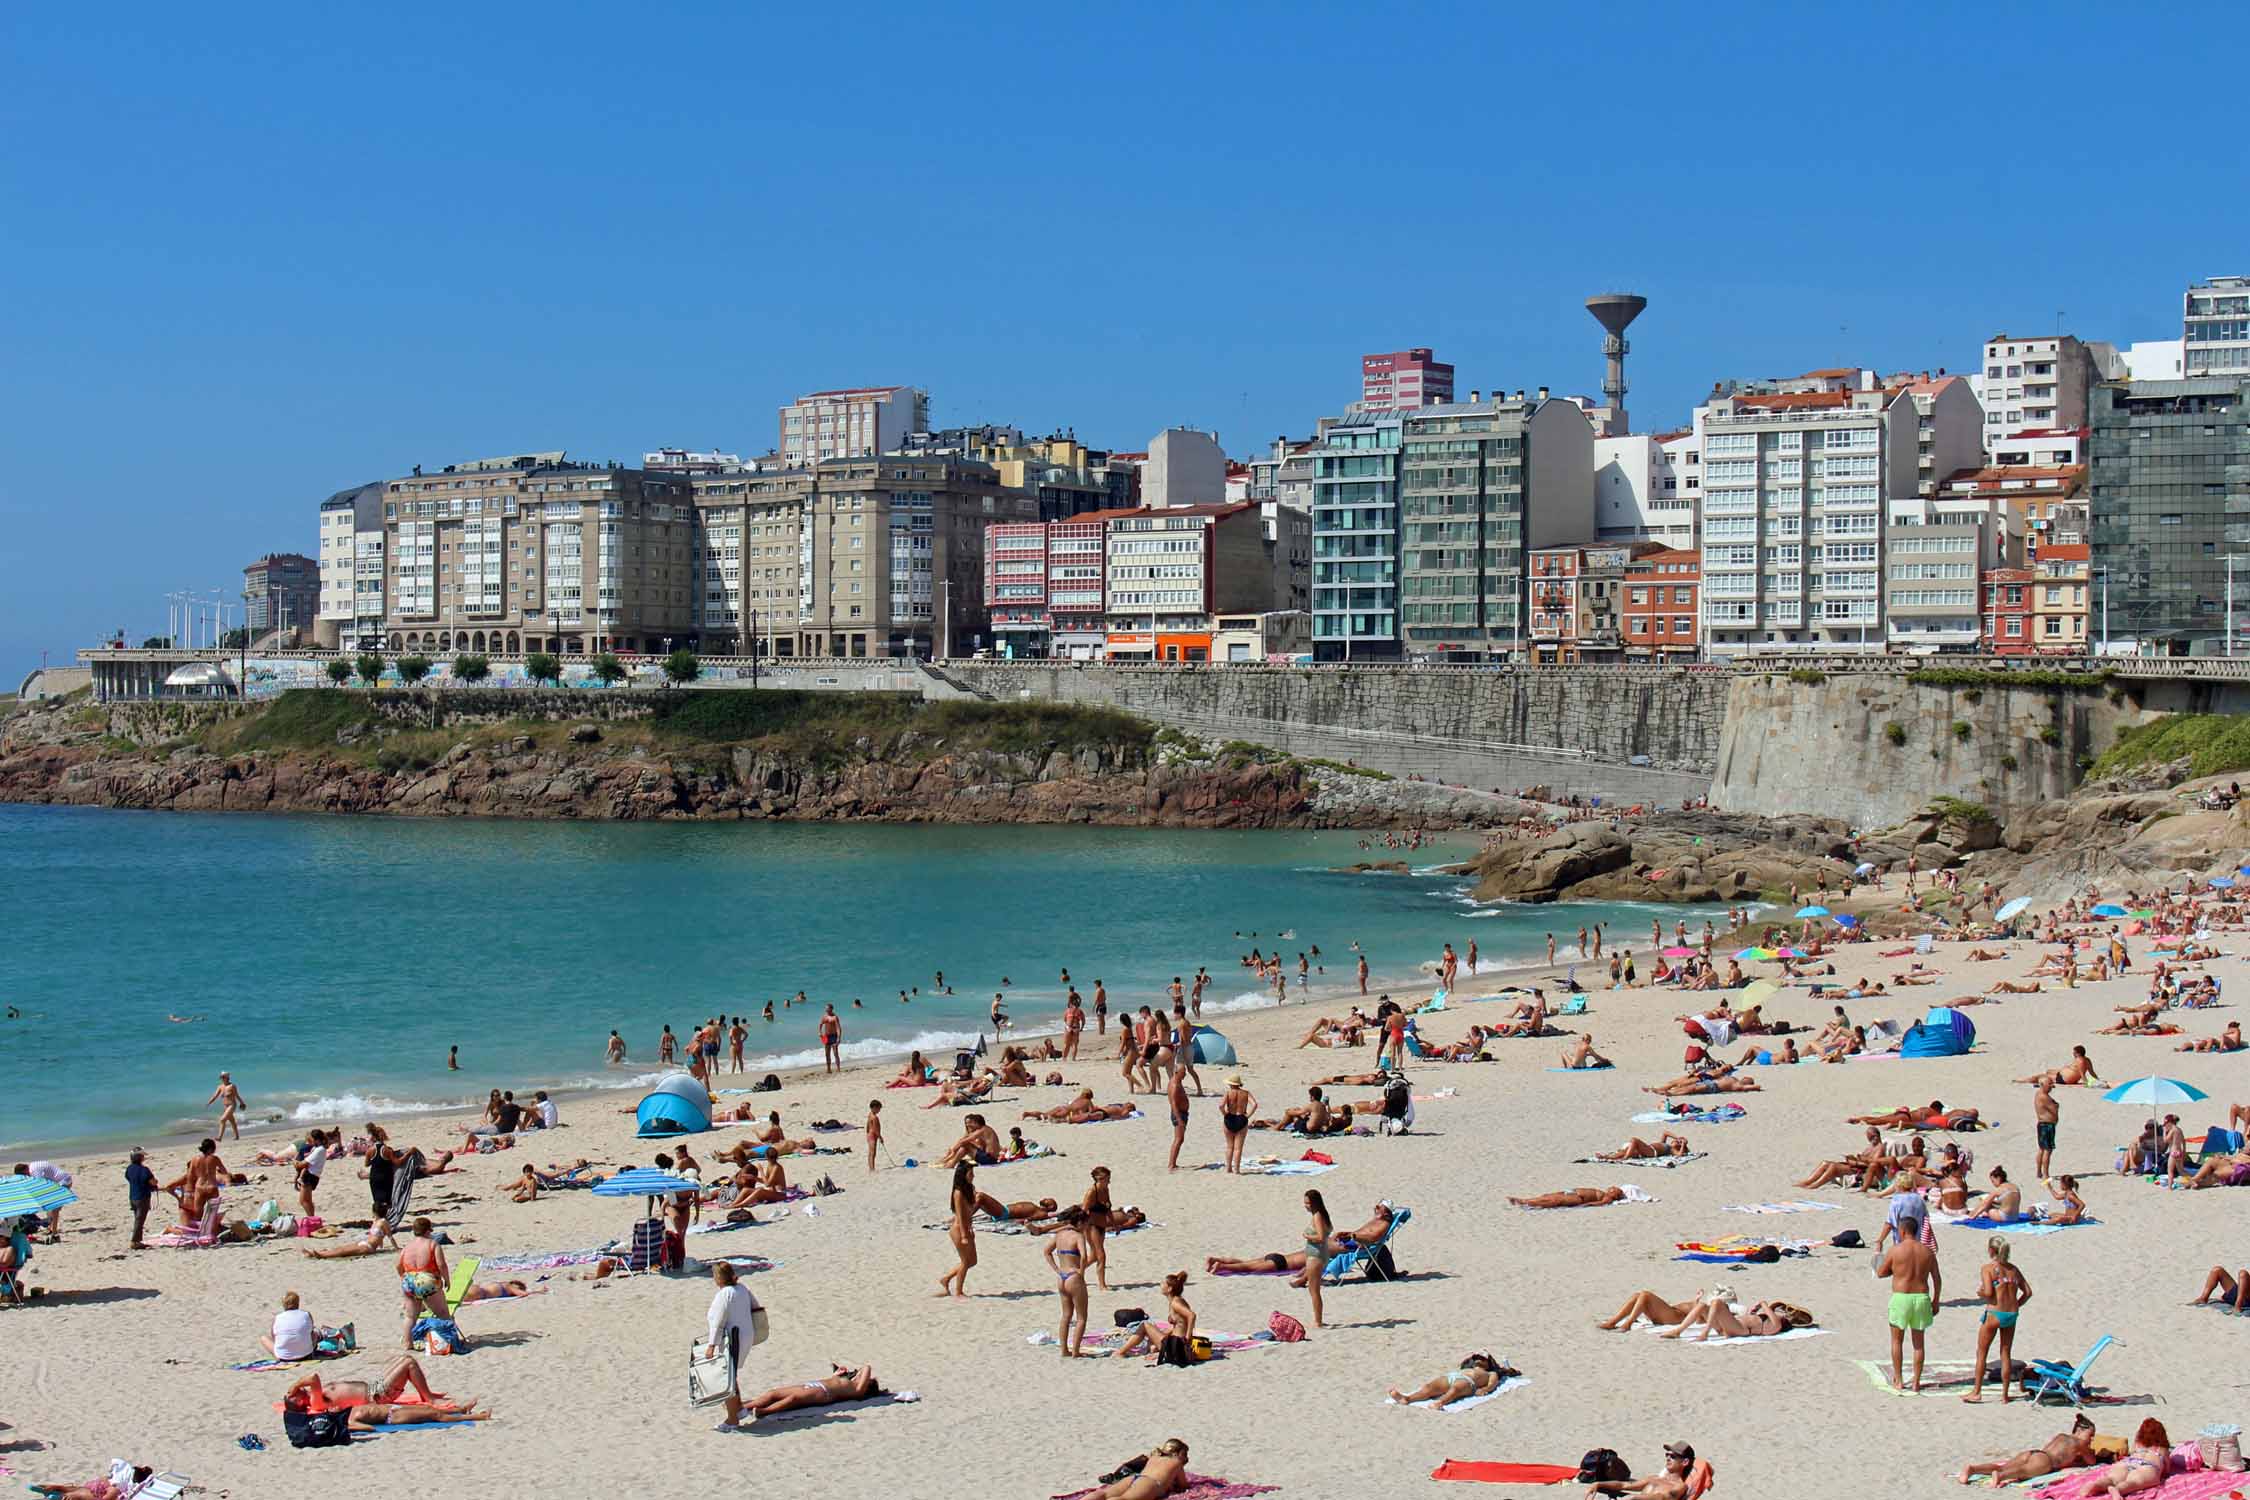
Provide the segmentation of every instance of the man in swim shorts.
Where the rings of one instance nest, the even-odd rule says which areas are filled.
[[[1904,1390],[1902,1362],[1904,1344],[1910,1336],[1914,1353],[1912,1390],[1920,1392],[1924,1366],[1926,1331],[1932,1326],[1942,1294],[1942,1278],[1935,1250],[1920,1239],[1927,1213],[1912,1198],[1898,1201],[1897,1239],[1883,1250],[1873,1267],[1875,1276],[1891,1278],[1889,1312],[1892,1388]]]
[[[2033,1177],[2043,1179],[2049,1174],[2051,1155],[2056,1146],[2059,1117],[2059,1104],[2054,1095],[2054,1078],[2050,1075],[2040,1077],[2035,1089],[2034,1108],[2037,1155]]]

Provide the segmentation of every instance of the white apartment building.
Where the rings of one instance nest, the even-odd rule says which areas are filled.
[[[1972,385],[1964,378],[1940,372],[1937,376],[1891,377],[1886,385],[1903,385],[1916,407],[1916,492],[1923,496],[1933,496],[1953,473],[1981,462],[1984,455],[1980,434],[1982,411]]]
[[[1141,496],[1144,507],[1156,508],[1225,503],[1227,496],[1227,459],[1214,433],[1176,426],[1165,430],[1151,439],[1145,463],[1141,466]]]
[[[780,408],[778,450],[783,469],[805,468],[819,461],[901,451],[906,435],[928,429],[928,392],[904,386],[835,389],[812,393]]]
[[[1827,370],[1717,396],[1696,412],[1695,430],[1701,465],[1704,646],[1712,658],[1793,649],[1880,652],[1885,644],[1882,615],[1884,502],[1917,496],[1920,414],[1904,386],[1883,387],[1869,371]]]
[[[315,642],[324,648],[352,647],[361,635],[380,635],[382,612],[382,484],[378,482],[337,492],[322,502],[319,511],[319,539],[315,556],[320,567],[319,606],[313,633]],[[364,586],[359,564],[371,541],[375,566],[370,609],[363,607]]]
[[[2186,378],[2250,374],[2250,276],[2223,276],[2192,284],[2183,295],[2183,341]]]
[[[1668,548],[1695,549],[1699,544],[1698,494],[1681,490],[1673,449],[1664,435],[1636,434],[1594,438],[1594,515],[1597,539],[1606,542],[1654,541]],[[1678,452],[1692,451],[1692,443],[1682,443]]]
[[[2109,343],[2085,343],[2068,334],[2025,337],[1999,333],[1985,341],[1975,392],[1983,407],[1983,448],[1995,458],[2000,447],[2027,431],[2082,428],[2088,423],[2088,398],[2094,383],[2124,375],[2124,359]],[[1944,479],[1952,470],[1941,470],[1936,477]]]
[[[2017,566],[2023,561],[2023,513],[1989,490],[1946,485],[1936,495],[1894,500],[1888,506],[1884,551],[1885,599],[1885,637],[1892,649],[1918,653],[1978,651],[1983,639],[1982,578],[1986,569]]]

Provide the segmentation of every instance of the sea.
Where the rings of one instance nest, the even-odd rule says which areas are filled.
[[[220,1069],[231,1070],[256,1124],[338,1124],[474,1104],[492,1087],[632,1091],[654,1081],[662,1027],[683,1038],[710,1015],[746,1016],[752,1074],[818,1064],[817,1017],[828,1002],[842,1015],[847,1058],[950,1052],[985,1037],[996,991],[1019,1032],[1058,1030],[1065,969],[1088,1000],[1103,981],[1113,1013],[1165,1000],[1165,985],[1207,966],[1206,1022],[1274,1002],[1239,963],[1253,948],[1285,954],[1294,995],[1296,955],[1319,949],[1314,984],[1345,984],[1361,948],[1378,983],[1423,999],[1443,943],[1477,944],[1484,964],[1543,961],[1546,935],[1604,920],[1622,940],[1701,910],[1631,904],[1481,905],[1448,866],[1475,852],[1470,841],[1363,851],[1357,833],[730,822],[629,824],[150,812],[0,805],[0,857],[8,905],[0,947],[0,1158],[201,1131]],[[1410,875],[1341,873],[1338,866],[1404,858]],[[605,1062],[612,1027],[628,1042],[624,1066]]]

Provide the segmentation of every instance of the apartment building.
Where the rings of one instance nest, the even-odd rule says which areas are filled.
[[[2046,548],[2031,565],[2031,640],[2035,653],[2077,656],[2089,653],[2094,637],[2091,628],[2091,546],[2085,543],[2055,543]]]
[[[1940,372],[1936,376],[1892,377],[1891,384],[1902,385],[1916,408],[1916,492],[1924,497],[1934,494],[1939,483],[1962,467],[1979,462],[1984,452],[1980,431],[1982,411],[1972,386],[1965,378]]]
[[[1921,414],[1903,386],[1886,386],[1862,369],[1837,369],[1755,386],[1721,387],[1695,416],[1702,489],[1702,582],[1707,654],[1718,657],[1787,649],[1883,650],[1882,551],[1885,500],[1918,496]]]
[[[1505,659],[1522,653],[1526,549],[1594,536],[1594,428],[1578,402],[1550,398],[1543,388],[1533,397],[1431,406],[1400,412],[1398,610],[1403,649],[1409,654]]]
[[[1629,662],[1667,663],[1695,660],[1700,653],[1701,621],[1699,597],[1701,572],[1700,553],[1692,548],[1674,548],[1646,544],[1633,546],[1624,571],[1625,594],[1621,611],[1623,658]]]
[[[1102,510],[1131,507],[1138,467],[1114,463],[1110,451],[1086,447],[1067,432],[1029,440],[1013,429],[986,429],[991,436],[967,435],[959,448],[962,455],[991,465],[1004,488],[1025,490],[1036,497],[1041,520],[1061,520]]]
[[[1938,491],[1942,500],[1999,504],[2013,514],[2013,528],[2023,537],[2026,558],[2036,558],[2043,546],[2052,543],[2080,544],[2086,541],[2085,465],[2081,463],[1994,465],[1954,473]],[[2030,449],[2017,449],[2010,456],[2029,456]],[[2041,451],[2065,452],[2070,450],[2058,448]]]
[[[320,560],[300,554],[274,553],[259,558],[244,569],[245,624],[254,637],[276,630],[291,630],[313,639],[321,609],[322,575]]]
[[[1636,550],[1633,545],[1575,544],[1529,549],[1527,659],[1542,664],[1616,663],[1626,658],[1625,610],[1628,570]],[[1658,551],[1646,543],[1639,550]]]
[[[1364,355],[1362,359],[1362,387],[1359,405],[1371,414],[1451,403],[1454,397],[1454,366],[1435,361],[1432,350],[1427,347]]]
[[[2250,375],[2232,377],[2102,384],[2093,393],[2087,490],[2091,515],[2091,578],[2098,589],[2106,579],[2111,618],[2103,636],[2135,641],[2143,654],[2198,655],[2222,652],[2226,638],[2227,558],[2241,556],[2250,537]]]
[[[381,557],[383,484],[379,481],[339,491],[322,501],[319,508],[319,598],[312,632],[315,643],[325,649],[357,646],[363,638],[379,636],[381,623]],[[373,577],[362,578],[363,542],[372,542]]]
[[[1214,615],[1270,612],[1273,574],[1258,506],[1245,502],[1143,509],[1106,515],[1106,656],[1125,661],[1211,661],[1214,655]]]
[[[1310,615],[1303,609],[1214,615],[1212,660],[1222,662],[1295,662],[1307,658],[1311,649]]]
[[[1310,511],[1313,501],[1313,463],[1311,455],[1318,439],[1294,440],[1280,435],[1274,439],[1267,455],[1249,460],[1250,479],[1245,498],[1262,501],[1276,501]]]
[[[737,469],[696,474],[691,481],[696,522],[691,559],[693,573],[694,635],[700,649],[715,654],[797,655],[802,541],[817,478],[810,470]]]
[[[1079,516],[1068,520],[996,523],[985,528],[984,591],[995,646],[1008,658],[1100,659],[1106,646],[1105,592],[1107,523],[1098,516]]]
[[[2023,558],[2021,517],[1996,498],[1953,496],[1935,499],[1915,498],[1892,503],[1887,519],[1884,543],[1884,638],[1890,649],[1920,653],[1977,651],[1984,634],[1981,582],[1989,569],[2018,566]]]
[[[2183,295],[2183,376],[2189,379],[2210,376],[2236,377],[2250,374],[2250,277],[2221,276],[2192,284]]]
[[[1226,495],[1227,460],[1214,432],[1174,426],[1154,436],[1139,469],[1142,504],[1155,508],[1224,503]]]
[[[1315,659],[1322,661],[1397,658],[1402,650],[1398,624],[1399,472],[1402,420],[1397,413],[1375,413],[1323,420],[1312,451],[1313,520],[1312,609]]]
[[[2031,431],[2084,427],[2087,419],[2089,393],[2096,382],[2123,373],[2102,368],[2105,363],[2122,367],[2122,357],[2108,344],[2090,345],[2067,333],[2028,338],[1999,332],[1984,342],[1978,394],[1983,408],[1983,443],[1986,454],[1999,463],[1999,452]]]
[[[388,650],[414,653],[659,652],[692,639],[695,517],[690,478],[612,466],[573,463],[559,451],[475,461],[385,482],[383,495],[384,635]]]
[[[928,429],[928,392],[903,385],[818,391],[779,408],[777,450],[782,468],[804,468],[826,460],[900,451],[908,435]]]
[[[1701,544],[1696,490],[1682,490],[1671,439],[1693,434],[1634,434],[1606,437],[1597,435],[1594,440],[1595,536],[1598,540],[1629,543],[1649,540],[1674,549],[1695,549]]]
[[[2032,653],[2033,629],[2031,610],[2032,570],[2027,567],[1988,568],[1981,582],[1983,600],[1981,650],[1989,655],[2028,655]]]

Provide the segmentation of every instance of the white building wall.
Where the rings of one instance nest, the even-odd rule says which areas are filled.
[[[2176,380],[2183,378],[2184,340],[2136,341],[2123,352],[2128,379],[2135,381]]]
[[[1680,491],[1671,448],[1647,434],[1594,438],[1595,536],[1602,541],[1655,541],[1674,548],[1694,548],[1698,532],[1694,499]]]
[[[1226,498],[1226,458],[1214,434],[1196,429],[1170,427],[1150,440],[1147,459],[1142,469],[1142,503],[1150,508],[1222,503]]]

